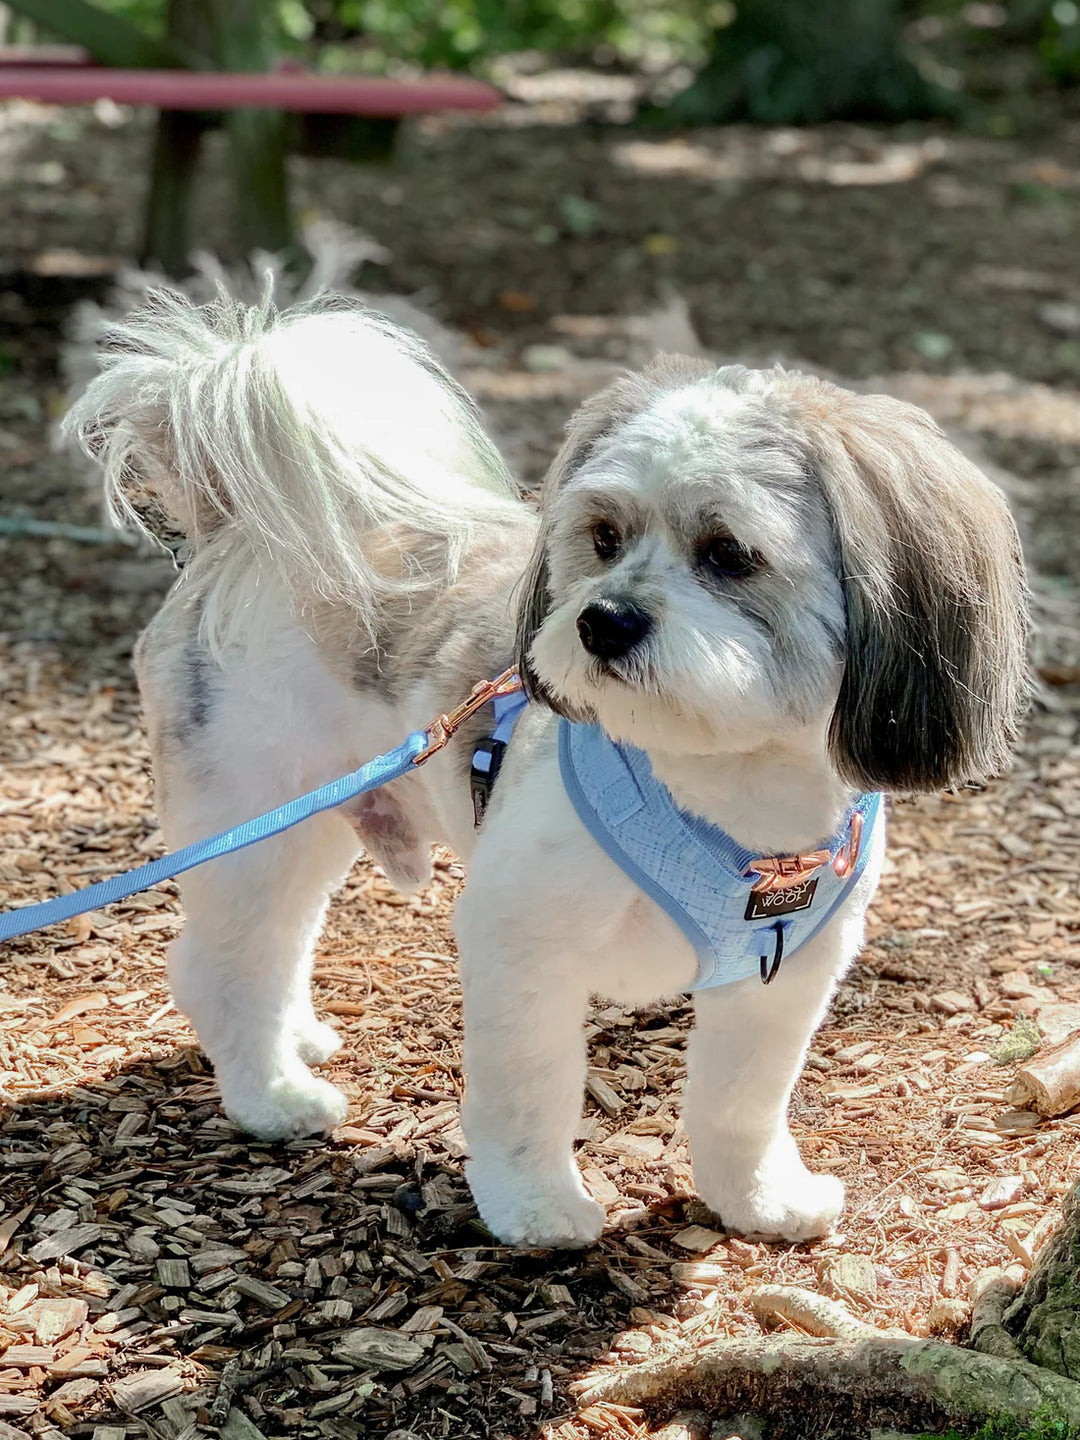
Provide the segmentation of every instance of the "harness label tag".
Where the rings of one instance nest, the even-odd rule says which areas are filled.
[[[744,919],[748,921],[769,920],[808,909],[812,906],[818,883],[817,876],[806,879],[800,884],[773,891],[750,891]]]

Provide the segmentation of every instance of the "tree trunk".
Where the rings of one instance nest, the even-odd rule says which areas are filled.
[[[203,133],[210,123],[208,117],[191,111],[160,111],[157,120],[141,262],[159,265],[167,274],[178,278],[189,271],[192,247],[192,203],[195,177]],[[215,54],[215,39],[210,0],[167,0],[166,25],[169,41],[209,57]]]
[[[149,195],[146,213],[141,263],[160,266],[168,276],[180,277],[190,269],[189,258],[193,249],[191,223],[194,182],[202,136],[206,126],[205,117],[195,112],[161,111],[157,118]]]
[[[1062,1224],[1040,1253],[1027,1283],[1017,1299],[1005,1313],[1004,1325],[1028,1361],[1074,1379],[1080,1379],[1080,1187],[1079,1183],[1065,1200]]]
[[[240,253],[245,257],[260,249],[284,255],[299,267],[307,261],[298,237],[288,194],[287,161],[291,129],[289,116],[273,110],[241,109],[225,114],[234,210],[234,232]],[[159,264],[169,275],[182,276],[190,267],[193,192],[202,134],[217,119],[194,112],[163,112],[159,114],[142,258]],[[276,60],[276,34],[273,8],[260,0],[170,0],[167,19],[169,39],[211,57],[222,70],[269,72]]]
[[[303,264],[304,256],[288,195],[287,164],[290,118],[281,111],[242,109],[226,114],[237,238],[245,258],[258,249],[287,254],[292,264]],[[215,54],[224,69],[267,72],[273,68],[277,59],[277,34],[273,8],[261,0],[209,0],[216,30]]]
[[[928,115],[956,108],[955,98],[929,84],[902,52],[899,0],[816,0],[812,3],[794,3],[790,0],[739,0],[732,24],[715,32],[708,62],[694,83],[662,110],[650,112],[649,118],[673,124],[721,123],[738,119],[767,124],[814,124],[833,119],[897,119]]]

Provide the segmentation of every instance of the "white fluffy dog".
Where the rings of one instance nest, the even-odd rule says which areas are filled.
[[[802,855],[836,832],[857,791],[929,791],[987,776],[1004,765],[1026,698],[1026,596],[1015,529],[1001,495],[916,408],[779,369],[754,371],[668,357],[614,384],[575,415],[535,511],[519,498],[470,403],[416,338],[353,304],[313,303],[281,314],[224,299],[201,308],[162,294],[114,328],[101,373],[74,408],[67,426],[102,464],[116,505],[136,486],[149,488],[190,537],[190,563],[136,651],[167,842],[183,846],[358,766],[516,660],[531,696],[479,832],[470,799],[470,755],[491,719],[478,715],[443,755],[394,785],[182,879],[187,925],[170,953],[172,989],[215,1067],[226,1113],[259,1137],[292,1137],[331,1129],[345,1117],[344,1097],[311,1070],[340,1044],[311,1008],[308,971],[328,901],[363,846],[403,891],[426,884],[433,840],[472,858],[455,923],[464,967],[467,1175],[484,1221],[506,1243],[583,1246],[600,1235],[605,1212],[586,1192],[572,1154],[586,1068],[582,1018],[593,992],[635,1005],[690,988],[699,962],[682,928],[591,838],[559,778],[559,715],[642,752],[677,806],[760,856]],[[685,1110],[699,1193],[730,1228],[799,1240],[826,1232],[843,1205],[841,1182],[805,1169],[787,1125],[788,1098],[837,980],[856,955],[882,861],[883,825],[875,826],[869,862],[839,909],[766,989],[755,977],[696,993]]]

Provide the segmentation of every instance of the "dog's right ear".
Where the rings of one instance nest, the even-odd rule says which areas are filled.
[[[550,568],[548,554],[550,516],[561,489],[589,459],[598,442],[634,409],[626,392],[641,377],[629,376],[618,380],[584,402],[570,418],[564,440],[547,473],[540,492],[541,521],[534,549],[522,578],[516,630],[516,666],[529,699],[550,705],[551,701],[531,662],[530,653],[533,642],[550,609]]]
[[[588,459],[598,441],[611,429],[613,408],[610,401],[616,386],[612,387],[589,400],[571,417],[563,443],[556,455],[542,485],[540,496],[541,521],[534,549],[522,578],[516,630],[516,666],[526,693],[531,700],[551,705],[552,700],[529,659],[532,644],[551,607],[549,555],[548,551],[551,513],[560,491]]]
[[[542,526],[532,555],[522,580],[521,598],[518,610],[516,632],[516,667],[527,696],[535,702],[550,703],[545,688],[531,664],[530,653],[534,639],[550,608],[549,574],[546,527]]]
[[[587,462],[601,442],[666,391],[695,382],[717,372],[713,364],[698,358],[660,353],[642,370],[622,376],[585,401],[569,420],[565,438],[545,478],[540,495],[541,524],[533,553],[523,576],[516,635],[516,664],[529,698],[551,705],[552,701],[530,663],[530,649],[551,605],[549,559],[548,554],[550,517],[561,490]]]

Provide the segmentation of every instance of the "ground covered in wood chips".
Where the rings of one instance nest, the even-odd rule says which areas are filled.
[[[725,1236],[696,1203],[678,1112],[689,1004],[629,1013],[598,1001],[589,1022],[591,1068],[579,1156],[589,1187],[611,1210],[606,1236],[585,1254],[522,1253],[496,1245],[479,1224],[462,1178],[460,1020],[449,911],[463,872],[448,854],[422,898],[401,899],[373,866],[361,862],[334,906],[315,967],[316,1000],[347,1041],[328,1073],[353,1098],[348,1122],[330,1141],[254,1144],[220,1115],[213,1077],[166,993],[163,955],[182,920],[171,884],[4,949],[0,990],[0,1435],[280,1437],[633,1437],[648,1434],[648,1417],[604,1405],[576,1410],[575,1380],[719,1336],[757,1332],[748,1297],[765,1281],[840,1290],[864,1319],[921,1334],[962,1324],[968,1283],[984,1266],[1026,1258],[1080,1167],[1080,1115],[1046,1122],[1003,1101],[1017,1062],[1045,1040],[1080,1027],[1080,646],[1077,642],[1080,340],[1075,244],[1080,198],[1074,132],[1000,142],[920,131],[735,132],[662,140],[588,127],[557,87],[492,124],[418,127],[393,173],[309,166],[299,176],[312,203],[365,226],[390,249],[385,288],[428,286],[427,304],[479,342],[468,374],[527,482],[535,482],[570,407],[634,349],[626,319],[677,288],[705,342],[718,350],[803,355],[851,375],[883,374],[1007,469],[1039,583],[1043,688],[1015,771],[988,789],[894,806],[890,859],[863,956],[818,1038],[794,1103],[794,1127],[810,1165],[843,1176],[850,1196],[840,1232],[820,1244],[787,1248]],[[169,580],[169,564],[118,545],[0,535],[0,893],[5,908],[88,883],[160,852],[129,652]],[[108,107],[94,116],[24,106],[0,115],[0,176],[14,197],[0,228],[8,285],[0,306],[9,371],[0,384],[0,512],[94,526],[98,503],[73,466],[50,451],[59,323],[69,300],[96,287],[95,262],[130,247],[142,122]]]

